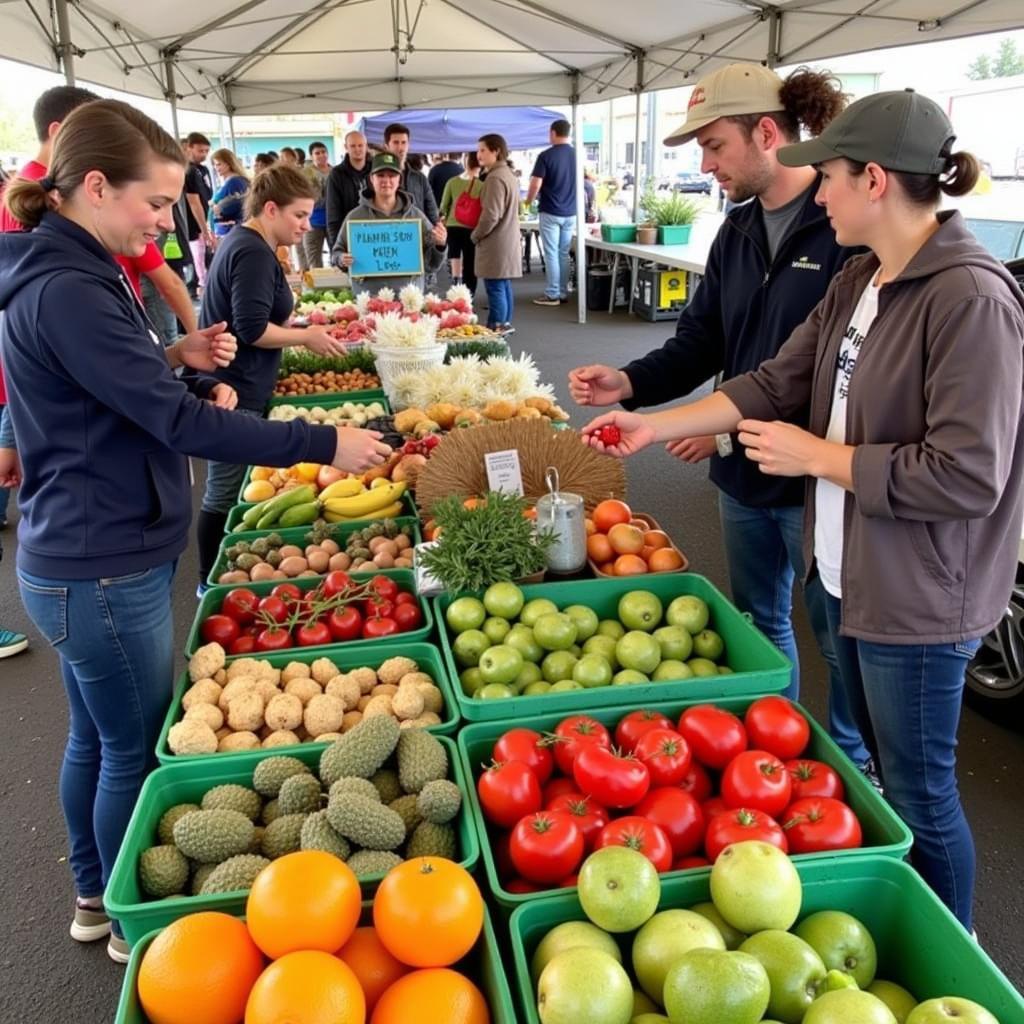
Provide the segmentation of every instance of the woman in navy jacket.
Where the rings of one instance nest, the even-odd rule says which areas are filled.
[[[233,462],[247,461],[254,451],[273,465],[316,460],[356,473],[381,462],[388,451],[373,432],[259,421],[199,400],[169,367],[163,348],[112,255],[136,256],[162,231],[173,230],[171,209],[183,186],[184,158],[177,142],[150,119],[124,103],[105,99],[81,106],[66,119],[56,140],[48,179],[12,183],[4,195],[8,208],[31,232],[0,237],[0,346],[23,473],[17,564],[22,601],[36,626],[58,652],[71,722],[59,785],[78,900],[71,935],[82,942],[102,938],[111,930],[102,908],[103,891],[145,774],[172,690],[171,584],[177,560],[187,544],[191,504],[187,454]],[[114,959],[126,959],[124,941],[114,934],[108,947]],[[217,324],[204,333],[213,337],[224,328]]]

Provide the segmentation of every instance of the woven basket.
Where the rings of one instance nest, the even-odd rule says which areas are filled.
[[[412,348],[389,348],[374,344],[371,349],[375,358],[377,371],[382,387],[393,407],[395,407],[396,395],[394,388],[394,380],[401,375],[407,373],[421,373],[443,364],[447,350],[447,344],[443,342],[429,346]]]

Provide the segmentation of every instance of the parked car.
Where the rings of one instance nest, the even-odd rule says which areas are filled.
[[[677,191],[688,193],[700,193],[710,195],[712,190],[712,179],[710,175],[705,175],[695,172],[679,171],[670,178],[670,187]]]
[[[1024,258],[1024,220],[1008,218],[1004,219],[975,216],[970,216],[965,218],[968,228],[993,256],[1005,262]]]

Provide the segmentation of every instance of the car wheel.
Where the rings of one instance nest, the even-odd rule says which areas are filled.
[[[986,703],[1019,700],[1024,697],[1024,585],[1019,584],[1013,589],[1007,611],[1000,623],[985,637],[975,657],[967,668],[966,682],[970,695]]]

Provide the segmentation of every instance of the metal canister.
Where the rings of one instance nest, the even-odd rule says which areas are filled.
[[[580,571],[586,563],[586,543],[585,510],[583,498],[578,494],[560,491],[558,473],[555,468],[548,468],[545,478],[549,488],[549,493],[540,497],[536,504],[536,520],[538,529],[551,529],[558,537],[547,554],[547,567],[550,572],[570,574]]]

